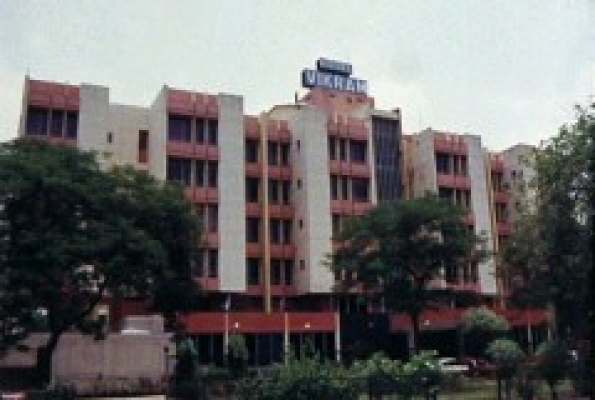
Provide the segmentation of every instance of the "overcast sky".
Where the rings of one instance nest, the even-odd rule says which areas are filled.
[[[214,93],[223,92],[244,95],[247,113],[255,114],[276,104],[293,101],[294,93],[300,89],[300,71],[322,56],[352,63],[355,77],[368,80],[369,92],[380,109],[402,108],[405,131],[409,133],[427,127],[482,135],[485,145],[497,151],[519,142],[534,144],[555,134],[560,125],[573,119],[573,104],[585,104],[595,92],[595,0],[544,0],[326,1],[322,0],[218,1],[63,0],[57,1],[1,0],[0,5],[0,141],[15,137],[20,112],[24,77],[28,71],[32,78],[74,83],[86,82],[109,86],[111,102],[148,106],[163,85]]]

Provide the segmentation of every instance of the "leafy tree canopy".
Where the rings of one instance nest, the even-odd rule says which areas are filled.
[[[108,294],[112,296],[132,295],[152,297],[169,282],[188,282],[190,278],[190,260],[199,238],[199,222],[180,189],[157,181],[145,173],[125,167],[106,172],[100,168],[93,155],[69,147],[55,146],[28,139],[0,144],[0,311],[0,345],[6,348],[19,342],[37,327],[34,316],[39,309],[46,317],[50,338],[41,351],[44,355],[37,361],[47,370],[49,359],[62,333],[80,325],[102,299]]]
[[[437,299],[438,291],[433,289],[430,284],[432,280],[440,278],[443,270],[451,268],[458,268],[468,263],[474,263],[484,257],[485,253],[481,248],[481,240],[462,222],[467,211],[440,201],[432,194],[421,198],[410,200],[401,200],[374,208],[365,216],[351,219],[345,228],[335,239],[342,244],[332,257],[331,267],[341,279],[340,284],[343,289],[350,289],[360,284],[371,296],[384,303],[390,310],[407,312],[412,320],[414,328],[414,340],[419,330],[419,317],[422,311],[432,305]]]
[[[552,306],[556,315],[556,331],[565,337],[570,331],[579,332],[585,329],[585,315],[590,315],[591,321],[594,313],[587,307],[593,271],[593,207],[595,203],[595,183],[593,177],[593,162],[595,131],[595,104],[587,108],[578,108],[577,121],[561,128],[557,135],[545,143],[537,150],[532,164],[536,171],[536,179],[531,183],[537,195],[527,204],[519,204],[520,218],[515,222],[513,232],[504,249],[503,255],[511,285],[513,302],[519,306]]]

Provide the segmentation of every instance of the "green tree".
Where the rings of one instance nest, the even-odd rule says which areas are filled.
[[[537,372],[545,381],[549,387],[552,400],[558,400],[558,394],[556,388],[561,380],[565,377],[570,366],[568,349],[564,342],[558,341],[549,341],[541,344],[538,348],[536,353],[538,357],[537,360]]]
[[[190,281],[190,259],[199,242],[199,222],[179,188],[159,182],[145,173],[126,168],[105,172],[100,168],[93,155],[69,147],[55,146],[32,140],[17,140],[0,145],[0,311],[0,344],[5,349],[17,345],[39,326],[37,315],[42,315],[49,335],[47,340],[37,351],[37,371],[40,385],[48,384],[50,373],[51,357],[63,333],[76,328],[81,328],[99,302],[107,296],[146,296],[155,298],[160,289],[175,283]],[[167,302],[163,295],[157,308]]]
[[[503,250],[503,257],[511,284],[512,300],[517,306],[550,306],[555,313],[554,333],[564,338],[572,333],[585,336],[588,328],[588,320],[593,321],[593,309],[587,306],[593,267],[593,207],[595,203],[595,183],[593,177],[593,162],[595,130],[595,105],[585,108],[578,108],[577,121],[562,127],[557,135],[545,143],[536,151],[534,160],[530,160],[536,172],[536,179],[529,183],[536,194],[529,204],[520,204],[520,217],[515,223],[512,234]]]
[[[401,200],[374,208],[363,217],[351,219],[343,231],[333,238],[343,243],[331,258],[331,267],[340,278],[341,289],[348,289],[360,285],[373,300],[383,304],[390,310],[408,313],[413,326],[411,354],[416,352],[419,333],[419,319],[423,310],[436,304],[442,292],[432,288],[431,281],[440,277],[443,269],[456,268],[479,260],[486,255],[480,245],[482,241],[463,223],[464,210],[436,199],[432,194],[421,198],[410,200]]]
[[[461,329],[463,334],[474,339],[473,344],[473,355],[476,356],[483,353],[487,344],[510,329],[510,327],[506,319],[485,307],[478,307],[465,312],[462,317],[461,324]]]
[[[497,339],[491,342],[486,350],[486,354],[497,365],[498,393],[498,400],[502,399],[502,380],[505,384],[506,399],[510,399],[511,395],[511,380],[515,373],[518,367],[520,362],[524,356],[523,352],[515,341],[508,339]]]

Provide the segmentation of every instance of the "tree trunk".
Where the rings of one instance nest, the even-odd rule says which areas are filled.
[[[417,354],[418,350],[418,344],[420,328],[419,325],[419,321],[420,313],[408,313],[411,320],[412,326],[412,330],[411,332],[412,336],[411,340],[409,344],[409,352],[410,358]]]
[[[497,379],[497,398],[498,400],[502,400],[502,380],[500,376],[498,376]]]
[[[558,399],[558,395],[556,389],[556,384],[553,382],[548,382],[548,385],[550,390],[551,398],[552,400],[556,400]]]
[[[44,389],[50,383],[51,377],[52,357],[60,338],[60,334],[55,333],[51,333],[48,342],[37,350],[36,362],[35,369],[36,383],[39,389]]]

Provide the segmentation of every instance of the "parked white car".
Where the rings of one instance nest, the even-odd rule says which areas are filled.
[[[458,363],[456,359],[452,357],[444,357],[438,359],[438,364],[441,372],[448,374],[464,374],[469,372],[469,366]]]

